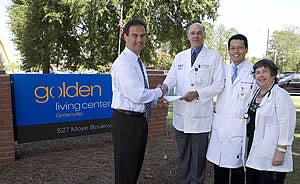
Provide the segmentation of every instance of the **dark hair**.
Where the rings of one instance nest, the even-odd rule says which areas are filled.
[[[248,48],[248,41],[246,37],[247,36],[245,36],[241,34],[235,34],[237,35],[233,35],[228,41],[228,48],[229,50],[231,40],[238,39],[239,40],[243,40],[244,42],[245,48]]]
[[[278,78],[276,77],[278,73],[278,69],[279,69],[272,60],[267,59],[263,59],[261,60],[260,60],[254,64],[253,69],[253,74],[255,74],[256,69],[262,67],[269,68],[272,76],[275,76],[275,81],[276,85],[278,82]]]
[[[128,21],[124,28],[124,30],[123,34],[126,33],[124,34],[129,35],[129,28],[132,26],[138,25],[142,25],[145,29],[146,32],[146,23],[141,20],[136,19],[132,19],[134,20],[130,20],[129,23]]]

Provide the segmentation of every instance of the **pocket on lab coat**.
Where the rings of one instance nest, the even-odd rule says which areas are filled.
[[[266,124],[265,128],[264,137],[261,146],[261,157],[272,159],[275,153],[278,142],[279,132],[279,126],[277,125],[270,124]]]
[[[231,166],[234,167],[241,166],[243,162],[242,157],[242,149],[243,137],[238,136],[233,138],[228,142],[224,143],[222,146],[222,158],[221,163],[223,163],[223,165]]]
[[[179,114],[182,115],[185,109],[185,101],[183,100],[178,100],[174,101],[174,103],[173,110],[175,114]]]
[[[273,159],[275,152],[277,144],[273,143],[271,143],[271,144],[264,141],[263,140],[261,152],[261,157],[267,158],[269,159]]]
[[[212,125],[213,130],[217,132],[220,139],[223,140],[231,137],[235,137],[238,136],[242,137],[244,136],[245,122],[246,124],[245,120],[236,118],[228,117],[221,114],[215,113],[214,112],[213,127]]]
[[[197,87],[206,87],[208,84],[210,77],[210,73],[209,75],[210,69],[208,68],[202,68],[200,67],[198,71],[198,73],[197,77],[199,81],[199,84],[201,84]]]
[[[213,119],[212,130],[217,133],[215,134],[218,135],[220,138],[220,132],[218,132],[222,130],[222,126],[224,126],[224,122],[222,120],[222,115],[215,113],[214,112]]]

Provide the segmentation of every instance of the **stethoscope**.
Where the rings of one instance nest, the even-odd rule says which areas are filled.
[[[261,88],[260,88],[255,91],[257,92],[255,92],[253,97],[250,103],[250,105],[249,103],[247,110],[248,108],[249,110],[249,106],[254,103],[255,99],[256,101],[257,96],[261,90]],[[275,81],[273,81],[273,83],[264,96],[268,95],[266,96],[269,97],[271,93],[271,91],[275,84]],[[248,110],[247,111],[244,115],[244,119],[248,119],[249,117]]]

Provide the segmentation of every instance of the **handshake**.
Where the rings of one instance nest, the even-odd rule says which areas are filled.
[[[164,98],[163,97],[167,94],[168,90],[168,86],[165,84],[158,84],[156,88],[160,88],[162,92],[162,95],[159,99],[158,97],[157,104],[159,107],[167,107],[168,105],[168,101]]]

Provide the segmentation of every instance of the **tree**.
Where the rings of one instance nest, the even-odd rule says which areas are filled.
[[[246,59],[250,62],[254,64],[262,58],[252,57],[246,57]]]
[[[228,46],[228,41],[231,36],[238,33],[237,29],[231,28],[228,31],[223,24],[220,25],[215,28],[217,29],[212,29],[207,36],[206,42],[205,42],[208,47],[219,52],[220,53],[222,57],[224,62],[228,62],[230,58],[229,57],[227,50]]]
[[[171,67],[174,57],[171,57],[173,56],[165,52],[160,52],[162,53],[159,53],[157,58],[155,64],[154,64],[156,69],[163,70],[169,70]]]
[[[66,5],[61,1],[41,0],[15,0],[11,9],[10,8],[11,28],[15,36],[14,40],[21,55],[21,59],[23,63],[23,67],[27,69],[32,67],[37,68],[42,68],[44,73],[49,73],[50,64],[57,64],[61,61],[66,58],[72,53],[71,61],[79,55],[73,52],[78,49],[75,45],[77,40],[68,35],[71,31],[70,11]]]
[[[4,59],[2,55],[2,53],[0,53],[0,70],[4,70],[4,65],[3,62],[4,64]]]
[[[117,50],[119,30],[117,26],[120,15],[120,8],[118,0],[41,0],[13,0],[13,4],[10,9],[11,27],[15,37],[14,41],[20,51],[24,69],[33,67],[42,68],[44,73],[49,73],[50,65],[62,65],[67,68],[74,71],[81,66],[88,68],[98,68],[112,62],[117,56]],[[147,24],[147,44],[142,55],[144,61],[148,64],[155,63],[156,55],[155,51],[163,44],[168,42],[170,47],[169,51],[170,55],[188,47],[186,36],[187,27],[193,22],[201,22],[206,19],[216,19],[219,0],[197,0],[185,1],[171,0],[167,3],[162,0],[131,0],[129,1],[121,1],[124,8],[124,23],[133,18],[143,19]],[[124,41],[121,46],[124,47]]]
[[[238,33],[238,32],[235,28],[231,28],[227,30],[223,24],[219,25],[221,26],[214,27],[214,25],[208,22],[203,22],[204,27],[205,25],[206,34],[205,45],[221,54],[221,55],[223,59],[224,63],[228,63],[230,59],[230,58],[227,51],[228,43],[229,38],[233,35]],[[155,63],[155,67],[158,69],[165,70],[169,69],[176,53],[170,54],[169,55],[171,46],[171,44],[169,40],[168,42],[160,44],[159,54],[157,59]],[[183,36],[183,37],[186,43],[186,35]],[[187,47],[189,47],[189,43],[187,43]]]
[[[299,31],[300,31],[299,27],[289,27],[284,30],[278,31],[274,31],[272,37],[270,41],[270,45],[268,49],[268,54],[274,61],[279,67],[281,72],[288,71],[294,71],[299,72],[300,68],[300,36]]]

